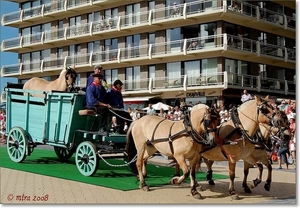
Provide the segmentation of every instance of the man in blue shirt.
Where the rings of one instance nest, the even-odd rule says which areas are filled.
[[[125,122],[125,120],[128,126],[131,124],[132,120],[131,116],[130,116],[129,112],[124,110],[124,105],[122,93],[122,88],[123,84],[121,80],[117,79],[114,83],[112,87],[107,91],[108,99],[109,104],[114,108],[118,108],[116,109],[115,114],[116,112],[117,122],[120,127],[119,129],[120,129],[119,133],[126,133],[124,132],[123,131]],[[117,110],[117,109],[121,109],[119,110]]]
[[[86,90],[88,86],[94,81],[93,74],[101,74],[102,73],[102,69],[103,69],[101,65],[96,65],[94,68],[94,73],[93,72],[90,76],[89,75],[87,79]],[[102,87],[103,85],[106,90],[107,90],[107,84],[106,80],[102,75]]]
[[[93,82],[87,87],[86,92],[86,99],[87,109],[91,109],[95,111],[96,113],[101,115],[101,127],[100,132],[106,133],[107,119],[108,114],[109,114],[108,108],[112,108],[111,107],[108,103],[107,93],[105,89],[102,85],[101,83],[103,76],[100,74],[93,74]]]
[[[112,87],[107,91],[108,95],[109,103],[112,107],[117,108],[124,108],[124,106],[122,92],[121,93],[123,84],[118,78],[114,83]]]

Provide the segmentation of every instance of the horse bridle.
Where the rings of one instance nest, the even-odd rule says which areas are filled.
[[[258,138],[251,138],[248,134],[244,129],[242,124],[239,118],[237,108],[234,107],[232,110],[232,120],[235,127],[237,129],[241,132],[244,137],[248,139],[251,143],[256,144],[260,141],[259,140]],[[259,113],[261,113],[269,119],[269,122],[270,126],[274,126],[274,118],[276,114],[276,113],[273,109],[273,113],[272,116],[269,116],[266,112],[266,110],[265,105],[266,105],[271,108],[273,108],[267,104],[267,101],[264,101],[257,105],[257,119],[259,115]],[[257,123],[259,122],[257,121],[256,121]],[[242,128],[240,126],[241,124]]]
[[[68,92],[72,92],[72,89],[74,89],[74,82],[73,82],[70,84],[68,83],[69,75],[72,77],[76,78],[77,77],[77,73],[76,72],[73,68],[69,67],[67,69],[67,74],[66,72],[65,78],[67,89],[66,87],[67,91]]]
[[[204,132],[202,135],[197,132],[191,124],[190,115],[190,111],[183,111],[185,112],[185,116],[184,121],[185,130],[193,140],[199,144],[210,145],[212,145],[213,141],[210,141],[207,139],[210,132],[216,132],[216,128],[210,128],[208,127],[212,121],[210,120],[212,119],[207,119],[208,115],[210,113],[207,109],[207,111],[203,116],[203,117],[200,122],[201,125],[203,123],[205,131]]]
[[[259,115],[259,111],[261,113],[269,119],[269,124],[272,126],[276,126],[275,121],[274,123],[274,118],[276,114],[277,116],[276,110],[277,109],[275,109],[266,102],[268,101],[263,101],[261,104],[257,105],[258,114],[256,115]],[[270,116],[266,113],[267,109],[266,109],[265,105],[272,109],[273,109],[273,112],[272,116]]]

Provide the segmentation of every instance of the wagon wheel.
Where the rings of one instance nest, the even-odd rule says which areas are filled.
[[[7,151],[9,156],[12,161],[17,162],[21,162],[26,158],[26,154],[28,145],[28,137],[25,131],[20,127],[12,127],[14,128],[10,129],[7,140]]]
[[[75,161],[77,167],[80,173],[85,176],[92,176],[98,170],[99,164],[99,159],[96,153],[96,147],[93,143],[89,142],[83,142],[81,143],[80,143],[76,150]]]
[[[66,161],[71,158],[74,152],[75,152],[75,148],[73,148],[70,150],[66,149],[68,148],[63,148],[54,146],[54,150],[56,154],[61,161]]]

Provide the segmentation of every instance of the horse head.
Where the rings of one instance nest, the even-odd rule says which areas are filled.
[[[210,109],[207,105],[203,104],[198,104],[194,106],[193,106],[190,112],[190,120],[192,128],[197,132],[198,137],[203,140],[203,143],[208,144],[213,144],[215,140],[216,136],[216,122],[213,122],[212,116],[210,110]]]
[[[74,84],[76,80],[77,74],[77,73],[74,68],[68,67],[67,66],[65,77],[67,88],[66,87],[67,92],[73,92],[75,88],[74,89]]]
[[[262,99],[263,106],[262,104],[261,107],[259,107],[262,114],[263,114],[268,118],[270,125],[280,128],[283,127],[288,127],[289,125],[289,123],[287,117],[284,112],[281,111],[277,108],[272,105],[272,101],[269,100],[269,96],[265,97],[267,98]]]

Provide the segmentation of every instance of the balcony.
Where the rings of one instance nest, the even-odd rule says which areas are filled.
[[[90,67],[100,63],[108,68],[115,68],[131,66],[132,64],[137,65],[143,65],[156,64],[164,62],[171,62],[175,60],[181,61],[192,60],[215,57],[224,57],[237,59],[246,61],[250,61],[263,64],[279,66],[285,68],[295,69],[296,52],[295,49],[291,49],[275,45],[263,43],[238,36],[229,35],[225,33],[225,34],[216,35],[166,42],[142,45],[134,47],[95,52],[88,54],[75,55],[71,57],[68,56],[58,62],[57,59],[53,58],[41,61],[41,65],[36,69],[31,69],[30,73],[34,74],[42,71],[46,68],[51,71],[57,68],[65,67],[69,65],[75,65],[78,70],[85,71],[90,70]],[[29,36],[26,38],[21,38],[22,42],[30,47],[35,44],[39,44],[40,42],[39,38],[43,38],[45,35],[38,35],[34,36]],[[2,76],[7,77],[23,75],[23,71],[21,66],[17,74],[15,70],[11,71],[9,66],[2,66]],[[10,40],[11,44],[17,45],[18,41]],[[64,33],[70,30],[67,27]],[[71,58],[77,61],[70,62]],[[62,37],[60,41],[65,41]],[[48,38],[52,37],[49,33]],[[191,45],[195,43],[196,43],[192,48]],[[84,24],[81,28],[85,28]],[[54,63],[49,65],[49,62]],[[57,61],[57,67],[55,64]]]
[[[172,15],[173,7],[168,7],[116,17],[113,22],[114,27],[108,27],[108,20],[104,20],[100,22],[89,23],[89,31],[79,40],[83,42],[91,38],[93,40],[98,40],[101,33],[101,39],[135,34],[154,30],[178,27],[192,23],[191,21],[198,24],[212,21],[223,20],[231,23],[243,25],[260,30],[264,27],[264,31],[295,39],[295,19],[291,17],[265,9],[263,9],[248,3],[241,3],[241,7],[236,9],[226,5],[227,1],[215,1],[211,0],[204,3],[197,1],[178,5],[178,14]],[[25,27],[72,16],[76,11],[77,15],[87,12],[99,11],[99,8],[104,9],[107,1],[97,1],[84,1],[78,5],[68,5],[67,2],[58,4],[53,2],[48,5],[44,5],[3,15],[2,20],[2,25],[6,26]],[[59,47],[54,44],[54,47]],[[103,5],[103,7],[96,7]]]
[[[1,21],[3,26],[20,27],[26,27],[34,25],[41,24],[51,21],[66,18],[75,14],[77,15],[106,9],[111,8],[111,1],[107,0],[83,0],[71,2],[70,0],[60,0],[58,1],[53,1],[47,4],[43,4],[38,6],[10,13],[4,14]],[[114,0],[114,8],[122,5],[125,3],[121,0]],[[130,0],[130,3],[134,3],[139,2],[139,0]],[[20,2],[23,0],[15,0],[15,2]]]

